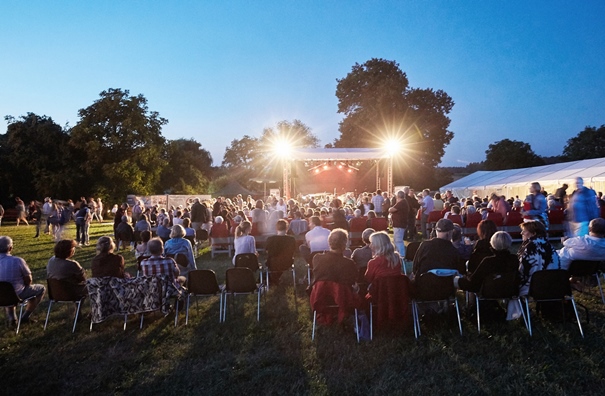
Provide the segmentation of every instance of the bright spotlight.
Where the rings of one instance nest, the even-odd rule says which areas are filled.
[[[292,151],[292,146],[290,142],[284,139],[280,138],[273,142],[273,150],[274,154],[280,157],[284,158],[288,158],[290,155]]]
[[[402,145],[400,141],[400,140],[392,138],[385,140],[383,147],[385,151],[389,157],[392,157],[398,154],[402,149]]]
[[[327,170],[329,168],[328,165],[324,165],[323,168],[325,170]]]

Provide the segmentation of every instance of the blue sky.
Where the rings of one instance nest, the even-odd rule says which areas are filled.
[[[567,140],[588,126],[605,125],[605,1],[564,2],[560,1],[272,1],[95,1],[24,1],[3,0],[0,4],[0,115],[20,116],[30,112],[50,116],[61,125],[78,123],[77,111],[92,104],[100,92],[109,88],[129,89],[132,95],[142,93],[148,99],[150,108],[169,120],[162,133],[169,139],[192,138],[201,143],[219,164],[230,141],[246,134],[259,137],[263,129],[281,120],[301,119],[326,144],[339,136],[338,124],[342,117],[337,112],[336,79],[345,77],[355,62],[362,63],[374,57],[398,61],[413,87],[444,89],[456,103],[450,116],[455,137],[447,148],[441,165],[454,166],[483,160],[488,144],[506,138],[528,142],[538,155],[560,155]]]

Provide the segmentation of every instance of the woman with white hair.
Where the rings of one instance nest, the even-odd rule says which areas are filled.
[[[107,236],[104,236],[99,238],[96,245],[97,255],[92,260],[91,267],[92,277],[105,277],[107,276],[121,278],[129,278],[130,276],[125,270],[124,261],[124,257],[113,253],[116,248],[116,246],[112,238]]]
[[[372,233],[369,239],[370,239],[370,245],[373,255],[373,259],[368,262],[365,278],[367,282],[371,284],[376,279],[384,277],[402,275],[401,260],[398,252],[395,251],[395,248],[388,234],[383,231]]]
[[[196,270],[197,268],[191,243],[189,240],[185,239],[186,232],[183,226],[177,224],[172,227],[170,238],[165,244],[164,249],[166,255],[175,255],[180,253],[186,255],[188,262],[188,264],[185,271],[181,270],[181,275],[186,276],[186,273],[190,270]]]

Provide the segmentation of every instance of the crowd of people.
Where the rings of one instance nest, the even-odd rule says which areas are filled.
[[[184,207],[146,207],[143,202],[114,208],[114,237],[100,237],[96,243],[97,253],[91,264],[92,277],[129,277],[120,248],[130,249],[132,242],[143,275],[169,274],[178,285],[185,285],[188,271],[197,269],[193,246],[208,238],[233,238],[235,257],[240,254],[257,254],[258,241],[262,240],[273,285],[278,283],[282,272],[290,268],[297,249],[308,264],[312,275],[311,288],[319,282],[335,282],[363,295],[368,286],[382,278],[401,275],[406,242],[420,240],[409,276],[413,298],[415,280],[423,274],[440,270],[454,270],[453,286],[465,291],[479,292],[485,278],[494,273],[515,273],[520,297],[527,294],[532,276],[538,270],[567,269],[573,260],[605,260],[605,220],[600,217],[599,205],[605,203],[578,178],[574,192],[567,196],[565,184],[553,195],[545,194],[538,183],[532,183],[524,200],[499,196],[457,198],[450,192],[432,194],[427,188],[417,195],[408,186],[392,194],[378,190],[372,193],[299,197],[293,200],[270,196],[267,200],[244,199],[241,195],[231,198],[220,197],[213,201],[194,199]],[[34,202],[18,216],[20,220],[35,220],[38,238],[40,226],[45,225],[57,241],[54,253],[47,266],[47,278],[68,280],[82,287],[82,293],[86,292],[84,270],[73,258],[77,246],[89,244],[88,228],[94,217],[102,221],[102,201],[81,199],[77,204],[52,202],[48,197],[41,207]],[[36,297],[29,301],[23,318],[26,322],[44,294],[45,286],[32,284],[31,272],[24,259],[10,255],[14,244],[10,237],[0,237],[0,281],[10,281],[20,298]],[[549,240],[548,210],[565,211],[568,226],[562,249],[556,250]],[[503,220],[515,218],[520,229],[522,243],[516,254],[511,252],[513,238],[492,219],[495,213]],[[62,239],[62,228],[72,217],[76,224],[76,240]],[[473,242],[462,233],[471,226],[476,229],[476,238]],[[7,309],[9,323],[15,322],[15,309]],[[352,243],[358,231],[359,244]],[[177,264],[176,255],[185,258]],[[429,221],[437,212],[436,221]]]

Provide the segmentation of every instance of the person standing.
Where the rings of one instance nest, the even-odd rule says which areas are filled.
[[[584,186],[583,179],[579,176],[576,180],[576,189],[571,195],[569,199],[569,204],[567,210],[570,228],[572,236],[584,236],[589,234],[589,224],[591,220],[599,217],[600,211],[597,205],[596,195],[594,191]]]
[[[430,194],[430,189],[424,189],[422,193],[423,198],[419,201],[419,205],[422,207],[421,226],[421,230],[424,238],[430,238],[430,232],[427,228],[428,219],[430,212],[434,210],[434,201]]]
[[[543,194],[541,194],[541,185],[537,182],[532,182],[529,189],[530,194],[525,198],[523,214],[526,220],[536,220],[542,222],[547,232],[548,230],[547,201]]]
[[[75,225],[76,223],[76,240],[77,246],[81,246],[83,244],[87,246],[89,245],[89,230],[91,218],[92,218],[90,210],[85,202],[81,202],[80,208],[76,214]]]
[[[405,194],[405,198],[409,208],[408,217],[406,232],[407,239],[413,241],[417,234],[416,225],[416,219],[420,206],[418,201],[413,195],[413,190],[410,189],[409,186],[404,186],[403,190]],[[395,202],[393,206],[397,203]]]
[[[393,237],[395,245],[401,257],[405,257],[405,247],[404,238],[406,229],[408,226],[409,207],[405,197],[405,191],[399,190],[396,195],[397,197],[397,202],[393,207],[389,208],[388,212],[391,213],[391,217],[393,225],[394,236]]]
[[[29,224],[27,220],[27,217],[25,209],[25,205],[23,201],[18,197],[15,198],[16,204],[17,216],[16,225],[19,226],[20,222],[20,221],[24,221],[28,226]]]
[[[383,195],[382,197],[382,192],[379,188],[374,196],[373,196],[371,201],[374,206],[374,213],[375,211],[377,217],[382,217],[383,213],[382,210],[382,206],[384,199]]]

